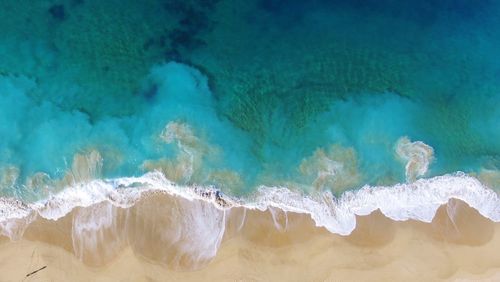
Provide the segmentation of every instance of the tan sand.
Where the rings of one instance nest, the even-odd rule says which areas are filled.
[[[321,228],[317,228],[308,216],[289,213],[287,226],[284,214],[274,210],[278,222],[285,230],[277,230],[272,220],[271,212],[247,211],[244,227],[238,231],[239,223],[235,218],[242,218],[242,210],[236,211],[228,221],[223,241],[213,261],[187,257],[182,237],[169,245],[161,240],[174,238],[157,233],[151,226],[161,227],[165,230],[179,230],[167,224],[175,224],[172,219],[164,216],[160,207],[169,208],[164,204],[179,205],[178,201],[161,197],[152,197],[141,204],[159,214],[149,217],[149,223],[140,219],[139,213],[150,212],[136,206],[130,210],[113,211],[116,220],[112,225],[114,231],[104,228],[94,239],[98,248],[86,251],[74,251],[90,244],[75,244],[73,227],[78,210],[57,221],[37,220],[29,226],[21,240],[13,242],[4,237],[0,244],[0,281],[500,281],[500,224],[491,222],[463,203],[455,200],[440,208],[433,222],[429,224],[415,221],[395,222],[386,218],[379,211],[358,219],[358,226],[350,236],[344,237],[332,234]],[[27,277],[27,274],[44,266],[47,268]],[[118,234],[117,230],[127,233],[127,239]],[[142,241],[137,238],[149,238]]]

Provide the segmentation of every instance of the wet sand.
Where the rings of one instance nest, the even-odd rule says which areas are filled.
[[[202,215],[210,215],[212,209],[199,201],[191,201],[153,194],[127,210],[102,204],[78,209],[56,221],[38,218],[25,229],[22,239],[13,242],[4,236],[0,244],[0,281],[479,281],[500,281],[500,224],[488,220],[462,202],[453,200],[439,209],[432,223],[411,221],[397,222],[390,220],[377,211],[368,216],[358,217],[357,227],[350,236],[334,235],[322,228],[315,227],[309,216],[278,211],[245,211],[239,208],[226,212],[222,232],[218,229],[220,220],[215,214],[210,217],[216,219],[190,225],[201,214],[191,214],[186,210],[197,206]],[[109,215],[108,221],[97,224],[93,216]],[[83,219],[96,223],[92,228],[80,228],[87,223]],[[27,277],[27,274],[44,266],[45,268]],[[201,234],[189,236],[194,230]],[[222,241],[214,240],[218,235]]]

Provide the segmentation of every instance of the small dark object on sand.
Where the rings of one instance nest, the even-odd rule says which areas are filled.
[[[26,277],[28,277],[32,275],[37,273],[38,272],[46,268],[48,266],[44,266],[32,272],[27,274]]]

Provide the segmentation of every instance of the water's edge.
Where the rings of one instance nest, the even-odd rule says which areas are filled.
[[[87,207],[104,202],[116,207],[125,208],[131,207],[147,194],[160,193],[210,205],[213,209],[224,211],[239,208],[264,211],[275,207],[282,211],[309,215],[318,227],[324,227],[333,234],[349,235],[356,227],[356,216],[365,216],[379,209],[387,218],[398,221],[412,220],[431,222],[438,208],[452,199],[461,200],[477,211],[483,216],[495,222],[500,222],[500,201],[497,193],[484,185],[477,179],[460,172],[426,179],[421,179],[413,183],[390,186],[364,186],[360,190],[344,192],[338,199],[329,193],[309,195],[290,190],[285,187],[271,187],[261,186],[254,195],[245,200],[235,199],[223,194],[213,187],[191,186],[179,186],[168,180],[159,172],[152,172],[139,177],[133,177],[99,180],[75,184],[46,199],[32,203],[27,203],[11,198],[0,198],[0,233],[13,239],[23,232],[14,227],[11,221],[22,220],[30,221],[39,216],[44,219],[55,220],[63,217],[78,207]]]

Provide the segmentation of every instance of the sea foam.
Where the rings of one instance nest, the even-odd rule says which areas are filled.
[[[402,221],[411,219],[426,222],[432,221],[437,209],[451,199],[458,199],[464,201],[484,216],[496,222],[500,222],[500,201],[497,193],[484,185],[477,179],[462,172],[418,180],[412,183],[389,186],[365,186],[358,190],[345,192],[337,198],[328,192],[318,193],[309,195],[283,187],[274,187],[260,186],[252,196],[245,199],[233,199],[223,194],[213,187],[177,185],[169,180],[158,171],[145,174],[139,177],[130,177],[96,180],[76,184],[66,188],[46,199],[31,203],[24,203],[17,200],[6,198],[0,199],[0,221],[1,233],[14,239],[18,236],[11,236],[20,232],[13,222],[37,216],[55,221],[78,207],[88,207],[99,203],[106,202],[118,207],[127,208],[138,202],[145,193],[156,192],[164,193],[192,201],[210,202],[217,209],[226,211],[236,207],[263,210],[276,208],[289,212],[309,214],[317,226],[326,228],[330,232],[343,235],[349,235],[356,226],[356,216],[367,215],[378,209],[386,216],[394,220]]]

